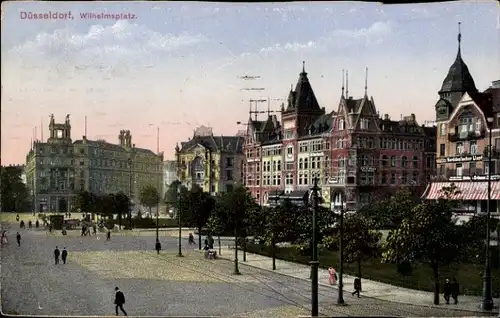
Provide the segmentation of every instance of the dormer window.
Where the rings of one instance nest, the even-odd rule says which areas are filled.
[[[369,120],[367,119],[362,118],[360,121],[360,129],[366,130],[364,129],[369,129]]]

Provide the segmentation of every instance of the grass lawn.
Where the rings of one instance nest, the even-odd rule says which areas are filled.
[[[412,274],[405,277],[399,274],[395,264],[386,264],[381,262],[380,259],[371,259],[362,263],[361,270],[362,277],[373,280],[407,288],[429,291],[433,291],[434,287],[432,269],[426,264],[414,264]],[[453,264],[452,266],[444,267],[440,270],[440,281],[443,282],[445,278],[451,278],[456,277],[460,284],[461,294],[468,295],[481,295],[483,282],[483,265],[469,264]],[[306,264],[310,261],[310,256],[300,255],[293,246],[284,248],[279,248],[277,252],[277,258],[290,261]],[[339,256],[337,252],[329,251],[323,251],[319,256],[320,266],[324,268],[333,267],[339,269]],[[271,248],[248,244],[248,251],[259,254],[271,256]],[[500,289],[500,269],[492,268],[493,280],[493,291],[495,295]],[[357,275],[357,264],[344,264],[345,273],[351,275]],[[492,257],[496,257],[495,252]]]

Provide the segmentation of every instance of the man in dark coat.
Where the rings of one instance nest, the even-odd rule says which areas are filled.
[[[451,295],[454,300],[454,304],[458,304],[459,286],[459,284],[456,278],[453,278],[453,281],[451,285]]]
[[[157,239],[156,241],[155,248],[157,252],[157,254],[159,254],[161,249],[161,244],[159,240]]]
[[[60,251],[56,245],[55,251],[54,249],[55,264],[59,264]]]
[[[125,303],[125,298],[123,292],[120,291],[118,287],[115,287],[115,300],[114,300],[116,316],[118,316],[118,309],[120,309],[123,313],[126,317],[127,315],[127,314],[123,307],[123,306]]]
[[[353,295],[357,294],[358,299],[360,297],[361,283],[361,279],[357,277],[357,278],[354,279],[354,291],[352,292],[352,296]]]
[[[61,255],[61,258],[63,262],[63,264],[66,264],[67,257],[68,253],[66,249],[66,247],[64,247]]]
[[[450,297],[452,292],[452,287],[450,282],[449,279],[446,279],[444,287],[444,298],[446,302],[446,304],[449,304]]]
[[[21,240],[21,236],[19,232],[17,232],[16,237],[18,245],[19,248],[20,246]]]

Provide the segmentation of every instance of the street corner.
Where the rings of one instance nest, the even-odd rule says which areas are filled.
[[[289,317],[300,317],[298,316],[306,317],[310,317],[310,311],[305,308],[301,308],[297,306],[288,305],[286,306],[282,306],[271,308],[250,312],[234,315],[236,317],[259,318],[262,317],[284,318]]]
[[[175,257],[175,253],[163,253],[158,255],[154,252],[150,252],[124,251],[120,252],[104,251],[98,252],[72,252],[72,260],[81,266],[95,273],[102,278],[109,279],[135,279],[156,280],[175,281],[198,282],[218,282],[218,280],[209,276],[204,275],[203,271],[194,271],[184,267],[181,259]]]

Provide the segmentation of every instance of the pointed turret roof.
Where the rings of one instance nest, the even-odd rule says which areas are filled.
[[[295,89],[290,91],[288,101],[288,107],[286,108],[286,112],[296,111],[300,111],[321,110],[310,83],[305,70],[305,62],[303,62],[303,67],[302,71],[299,75],[299,78],[297,83]]]
[[[459,22],[458,45],[458,50],[456,58],[454,62],[451,66],[446,77],[443,82],[441,89],[438,93],[446,93],[459,92],[463,93],[468,92],[478,92],[474,82],[472,75],[471,75],[467,66],[463,60],[461,56],[461,41],[460,24]]]

